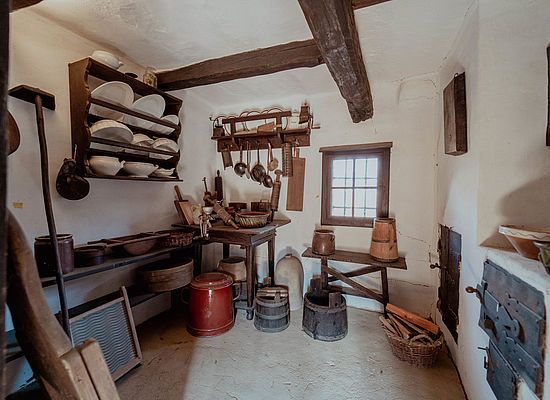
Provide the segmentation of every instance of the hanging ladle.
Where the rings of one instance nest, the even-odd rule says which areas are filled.
[[[273,181],[269,174],[269,171],[267,171],[263,178],[262,182],[265,187],[268,188],[272,188],[273,186]],[[269,151],[268,153],[268,166],[269,164]],[[269,144],[268,145],[269,147]]]
[[[240,145],[240,161],[234,165],[234,170],[237,175],[241,177],[245,174],[247,169],[247,165],[243,162],[243,152],[242,145]]]
[[[270,141],[268,141],[268,143],[269,157],[267,166],[269,171],[273,171],[277,169],[279,163],[277,159],[273,157],[273,155],[272,146]]]
[[[254,166],[251,171],[252,179],[261,184],[266,173],[266,171],[260,160],[260,143],[257,143],[257,162]]]

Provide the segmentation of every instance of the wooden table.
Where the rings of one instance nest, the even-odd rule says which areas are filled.
[[[393,268],[407,270],[405,259],[401,257],[395,262],[389,263],[377,261],[370,254],[359,252],[336,250],[334,254],[326,256],[313,253],[311,246],[303,252],[302,257],[321,259],[321,287],[333,291],[337,291],[345,294],[374,299],[385,305],[389,302],[389,297],[387,273],[387,268]],[[373,273],[381,272],[382,290],[381,292],[368,288],[350,278]],[[343,273],[328,265],[328,260],[361,264],[366,266],[353,271]],[[345,287],[328,284],[339,280],[352,287]]]
[[[245,228],[236,229],[230,226],[226,226],[222,221],[214,222],[209,230],[209,239],[202,244],[217,243],[223,243],[223,258],[230,257],[230,245],[238,245],[246,250],[246,274],[247,298],[246,307],[242,307],[247,310],[247,319],[251,320],[254,315],[254,303],[256,274],[254,260],[255,251],[256,247],[264,243],[268,242],[268,256],[269,274],[272,283],[274,281],[275,255],[275,243],[276,229],[291,222],[290,220],[276,220],[261,228]],[[201,253],[198,257],[202,257]]]

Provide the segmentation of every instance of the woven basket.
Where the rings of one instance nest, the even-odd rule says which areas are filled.
[[[437,360],[439,354],[443,344],[443,337],[441,336],[431,344],[427,344],[413,341],[411,342],[408,340],[394,334],[382,325],[389,343],[392,349],[393,354],[399,359],[415,366],[424,368],[433,366]]]
[[[163,247],[184,247],[191,244],[193,240],[194,232],[187,232],[175,231],[170,233],[170,235],[159,239],[159,245]]]

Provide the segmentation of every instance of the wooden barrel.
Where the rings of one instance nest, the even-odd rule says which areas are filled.
[[[176,264],[167,260],[165,260],[138,268],[138,274],[144,284],[146,290],[153,292],[165,292],[180,288],[190,283],[193,277],[193,260],[188,258],[188,259],[181,260]]]
[[[256,296],[256,301],[254,325],[258,330],[265,332],[278,332],[282,331],[288,327],[290,320],[288,296],[288,292],[286,288],[275,286],[259,289]]]
[[[348,329],[347,318],[347,310],[345,298],[339,293],[324,291],[318,292],[307,292],[304,299],[302,327],[305,333],[317,340],[326,341],[336,341],[345,337]]]
[[[383,262],[393,262],[399,260],[396,233],[396,224],[394,218],[374,218],[374,228],[372,233],[372,237],[370,251],[371,256],[377,260]]]

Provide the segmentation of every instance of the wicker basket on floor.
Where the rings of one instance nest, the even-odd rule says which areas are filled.
[[[443,337],[441,336],[436,340],[429,344],[418,342],[413,337],[411,341],[403,338],[389,331],[383,324],[382,327],[385,332],[393,353],[396,357],[415,366],[424,368],[433,366],[437,360],[439,354],[443,344]],[[418,335],[423,337],[427,337],[427,335]]]

